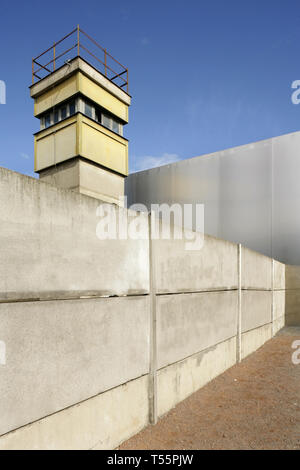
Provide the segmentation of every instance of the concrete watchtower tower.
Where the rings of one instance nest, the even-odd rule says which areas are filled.
[[[123,126],[128,123],[128,110],[131,100],[128,90],[128,69],[115,60],[111,55],[78,26],[70,33],[32,61],[32,84],[30,88],[31,96],[34,100],[34,114],[40,121],[40,131],[35,134],[35,158],[34,169],[42,180],[63,188],[67,188],[109,202],[119,203],[119,197],[124,195],[124,180],[128,173],[128,141],[123,136]],[[90,61],[85,60],[86,55]]]

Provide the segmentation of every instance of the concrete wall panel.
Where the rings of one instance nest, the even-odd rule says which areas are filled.
[[[0,437],[0,450],[86,450],[91,449],[98,450],[115,448],[122,442],[138,432],[148,424],[148,377],[145,376],[108,391],[102,394],[24,427]]]
[[[286,265],[286,289],[299,289],[300,291],[300,266],[298,266]]]
[[[272,325],[268,324],[242,334],[242,359],[244,359],[251,354],[261,347],[268,341],[272,338]]]
[[[299,326],[300,324],[300,289],[298,290],[287,290],[286,293],[286,309],[285,313],[286,317],[286,325],[289,326]]]
[[[248,249],[242,247],[242,289],[272,289],[272,260],[265,256]]]
[[[275,260],[274,261],[274,287],[273,285],[274,290],[284,290],[286,287],[286,277],[285,273],[286,267],[285,265]]]
[[[124,298],[15,303],[0,304],[1,340],[6,343],[7,356],[6,365],[0,367],[0,435],[39,419],[145,374],[149,372],[149,297],[129,297]]]
[[[274,320],[273,327],[273,334],[276,335],[281,329],[285,327],[285,315]]]
[[[96,213],[100,201],[65,190],[61,190],[31,178],[0,168],[0,299],[30,299],[72,297],[91,295],[112,295],[143,294],[149,292],[149,259],[147,233],[145,228],[144,240],[99,240],[96,235],[96,229],[100,219]],[[118,215],[123,209],[116,209]]]
[[[224,341],[236,335],[237,327],[237,319],[238,297],[236,290],[229,292],[212,292],[208,293],[159,296],[157,300],[157,356],[158,368],[162,368]]]
[[[286,294],[285,290],[281,291],[274,291],[273,296],[273,303],[274,301],[273,310],[273,319],[275,320],[285,315],[286,295]]]
[[[162,369],[158,373],[157,383],[158,391],[158,415],[160,416],[167,412],[183,400],[235,364],[236,360],[236,339],[233,338],[172,365]]]
[[[271,323],[272,307],[272,292],[264,291],[242,291],[242,333],[257,328],[266,324]]]
[[[182,240],[160,240],[154,241],[156,276],[157,293],[195,292],[205,290],[220,290],[237,288],[238,279],[237,272],[237,263],[238,251],[237,246],[228,242],[222,241],[209,236],[205,236],[204,241],[203,248],[198,251],[190,251],[186,250],[186,241]]]

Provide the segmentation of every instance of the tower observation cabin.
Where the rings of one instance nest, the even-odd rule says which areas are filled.
[[[34,136],[35,155],[34,168],[41,180],[62,188],[73,190],[104,201],[120,204],[120,199],[124,194],[124,182],[128,172],[128,141],[123,135],[123,128],[128,122],[128,110],[131,103],[131,98],[128,92],[128,69],[111,56],[108,52],[78,26],[74,30],[37,57],[32,60],[32,84],[30,88],[31,96],[34,100],[34,114],[40,121],[40,129]]]

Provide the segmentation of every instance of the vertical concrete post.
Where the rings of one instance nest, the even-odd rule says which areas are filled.
[[[236,355],[236,359],[237,363],[241,362],[242,358],[242,246],[240,243],[238,246],[238,307],[237,330],[237,334]]]
[[[272,336],[273,338],[275,334],[274,325],[274,315],[275,301],[274,294],[275,276],[275,262],[273,258],[272,260],[272,264],[271,283],[272,295],[272,299],[271,318]]]
[[[150,359],[149,382],[149,418],[150,424],[155,425],[157,422],[157,342],[156,319],[156,281],[155,258],[155,249],[152,237],[152,217],[156,217],[154,213],[149,213],[148,222],[149,220],[149,254],[150,286]]]

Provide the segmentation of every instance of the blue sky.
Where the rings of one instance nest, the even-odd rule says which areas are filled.
[[[31,82],[31,57],[37,55],[74,28],[78,24],[130,69],[130,92],[133,97],[129,124],[125,129],[125,135],[130,141],[130,170],[137,170],[178,159],[183,159],[299,130],[300,126],[300,107],[291,103],[291,83],[300,79],[300,3],[295,0],[204,0],[166,0],[146,2],[134,0],[107,2],[99,0],[42,2],[29,0],[25,2],[1,0],[0,9],[0,80],[5,81],[7,89],[6,105],[0,105],[0,165],[33,176],[33,133],[38,130],[38,122],[33,116],[33,105],[28,88]]]

